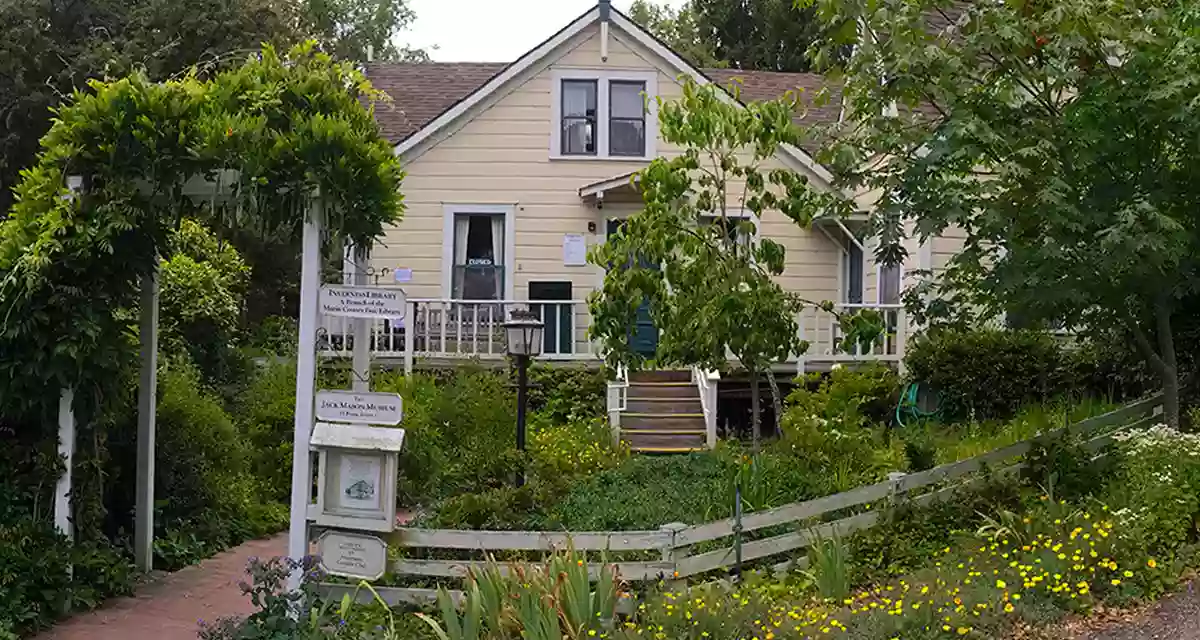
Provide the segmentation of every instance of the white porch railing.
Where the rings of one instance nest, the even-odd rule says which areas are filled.
[[[370,329],[371,351],[374,356],[404,358],[406,371],[411,371],[413,358],[448,359],[503,359],[506,355],[506,338],[503,324],[514,309],[530,309],[544,322],[542,360],[581,360],[595,358],[595,351],[586,334],[590,318],[585,301],[573,300],[494,301],[439,299],[408,299],[406,317],[402,320],[380,319],[372,320]],[[322,316],[318,350],[324,356],[350,356],[353,345],[352,329],[354,320],[349,318]]]
[[[468,359],[501,360],[506,356],[506,339],[503,324],[514,309],[531,309],[545,323],[542,360],[572,361],[599,360],[599,350],[587,337],[590,320],[587,303],[581,300],[559,301],[488,301],[445,299],[410,299],[404,320],[371,320],[370,331],[371,351],[374,357],[403,359],[406,371],[411,372],[415,359],[451,361]],[[876,309],[883,316],[887,330],[882,342],[865,351],[859,345],[845,351],[839,344],[843,336],[836,315],[814,307],[805,308],[797,318],[801,338],[809,342],[808,352],[793,360],[801,373],[808,362],[880,361],[902,363],[909,330],[902,305],[856,304],[836,304],[835,311],[848,313],[861,309]],[[321,355],[351,357],[353,318],[322,317],[318,348]]]
[[[836,362],[853,361],[873,361],[894,362],[902,366],[909,329],[903,305],[897,304],[841,303],[834,306],[835,314],[816,307],[807,307],[797,317],[801,338],[809,343],[809,350],[797,359],[797,369],[803,374],[806,361]],[[845,336],[840,324],[837,314],[850,314],[864,310],[875,310],[882,316],[885,328],[884,338],[868,349],[856,344],[846,351],[841,343]]]
[[[692,367],[692,380],[697,384],[706,430],[706,443],[708,448],[712,449],[716,446],[717,438],[718,388],[721,376],[719,371],[713,370],[706,370],[700,367]]]

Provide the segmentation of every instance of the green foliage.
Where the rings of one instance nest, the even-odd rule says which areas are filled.
[[[243,437],[216,397],[202,385],[195,368],[179,361],[162,367],[159,383],[162,395],[157,408],[158,431],[156,465],[156,505],[161,524],[161,536],[155,540],[155,551],[163,568],[178,568],[239,542],[279,530],[286,521],[286,511],[281,505],[265,503],[261,494],[266,483],[250,476],[250,452]]]
[[[129,560],[108,546],[89,543],[73,544],[55,531],[49,522],[36,522],[27,518],[6,518],[0,526],[0,637],[7,631],[21,637],[47,626],[70,611],[92,609],[107,597],[131,593],[134,583],[134,573]]]
[[[789,419],[796,421],[809,416],[837,424],[838,428],[847,429],[866,424],[890,422],[900,391],[900,379],[892,368],[879,363],[871,363],[861,367],[839,367],[826,374],[814,373],[808,374],[801,385],[788,396]]]
[[[8,319],[0,336],[7,366],[22,365],[0,377],[0,402],[4,407],[57,402],[58,388],[110,385],[121,358],[129,353],[127,310],[135,307],[139,280],[155,266],[158,255],[169,255],[173,229],[192,206],[178,195],[180,187],[189,178],[223,169],[238,169],[238,183],[228,185],[238,194],[241,214],[268,227],[300,220],[305,213],[302,195],[320,187],[329,226],[362,244],[370,241],[401,213],[399,164],[362,101],[375,97],[360,71],[302,45],[282,57],[269,47],[237,67],[202,81],[192,76],[157,84],[138,74],[110,83],[92,83],[90,93],[78,92],[46,135],[38,164],[27,171],[17,191],[19,198],[0,227],[0,314]],[[66,175],[83,175],[82,198],[67,198]]]
[[[1177,426],[1179,372],[1172,319],[1183,298],[1196,291],[1200,230],[1194,213],[1200,204],[1200,159],[1192,152],[1200,121],[1182,116],[1200,97],[1200,45],[1194,37],[1200,11],[1194,3],[1123,4],[1097,0],[955,4],[944,0],[905,2],[818,0],[819,13],[836,36],[823,47],[827,55],[853,44],[855,55],[845,61],[846,135],[822,156],[837,168],[843,188],[880,194],[871,215],[882,241],[876,255],[888,264],[903,259],[906,228],[924,240],[952,228],[965,232],[965,245],[933,285],[935,311],[988,318],[1007,312],[1033,324],[1129,334],[1165,389],[1167,422]]]
[[[645,0],[638,0],[630,7],[630,17],[669,45],[689,62],[700,67],[713,66],[766,71],[805,72],[813,69],[807,50],[820,38],[821,26],[812,8],[798,8],[792,0],[691,0],[676,8],[667,3],[657,5]]]
[[[289,360],[281,361],[269,359],[266,364],[258,368],[235,404],[235,415],[238,428],[246,442],[249,469],[258,483],[257,490],[268,499],[286,504],[290,497],[292,449],[294,432],[295,386],[295,362]]]
[[[529,369],[530,384],[529,397],[529,408],[553,423],[588,419],[605,415],[606,406],[605,401],[607,374],[604,369],[556,367],[535,365]]]
[[[930,387],[940,395],[942,417],[946,420],[1004,418],[1011,417],[1026,404],[1045,400],[1071,390],[1071,380],[1064,351],[1046,333],[1031,331],[981,329],[972,331],[938,330],[909,345],[905,361],[912,378]]]
[[[1185,544],[1200,541],[1200,436],[1193,434],[1180,434],[1160,426],[1127,438],[1118,448],[1120,464],[1119,472],[1107,486],[1107,495],[1102,498],[1114,510],[1113,516],[1130,534],[1132,546],[1160,558],[1169,557]]]
[[[177,353],[186,353],[201,366],[211,380],[219,377],[235,343],[238,321],[242,314],[250,269],[231,245],[219,242],[214,234],[194,220],[184,219],[171,240],[173,255],[161,262],[160,281],[160,348]]]
[[[402,499],[410,502],[445,497],[507,485],[514,480],[519,461],[516,451],[516,399],[507,374],[476,368],[461,370],[442,381],[423,373],[407,378],[398,374],[391,378],[380,378],[376,389],[400,393],[404,400],[406,440],[400,459],[400,478],[399,493]]]
[[[825,537],[818,535],[808,549],[809,570],[805,573],[813,580],[818,594],[824,598],[839,601],[849,597],[852,585],[851,580],[852,565],[848,553],[848,548],[839,536]]]
[[[533,477],[542,482],[568,486],[579,478],[620,465],[629,453],[625,446],[614,446],[612,430],[606,418],[596,418],[559,423],[554,423],[551,415],[537,414],[535,423],[531,424],[530,453],[530,471]]]

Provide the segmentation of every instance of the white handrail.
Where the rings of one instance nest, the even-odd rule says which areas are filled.
[[[718,402],[717,393],[720,376],[719,370],[705,370],[698,367],[692,367],[692,377],[698,388],[706,429],[706,444],[709,449],[715,448],[717,440],[717,416]]]
[[[628,369],[624,364],[617,366],[615,380],[607,383],[606,405],[613,437],[614,444],[619,444],[621,425],[621,413],[627,409]]]

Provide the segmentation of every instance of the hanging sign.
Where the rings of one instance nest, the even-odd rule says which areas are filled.
[[[391,425],[399,424],[402,419],[402,398],[396,393],[360,393],[348,391],[323,390],[316,393],[316,415],[318,420],[340,423]]]
[[[406,297],[402,290],[393,288],[331,285],[324,285],[320,291],[319,303],[321,313],[330,316],[373,318],[391,318],[396,319],[405,317]]]
[[[385,573],[387,557],[387,544],[376,536],[330,530],[323,533],[317,540],[317,545],[321,568],[330,575],[373,580],[380,578]]]

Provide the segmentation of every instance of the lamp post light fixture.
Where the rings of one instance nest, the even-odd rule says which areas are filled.
[[[528,387],[528,368],[530,359],[541,354],[543,343],[543,333],[544,325],[539,319],[537,314],[527,310],[519,309],[511,312],[509,320],[504,323],[507,340],[507,353],[515,359],[518,367],[517,428],[517,448],[523,454],[525,450],[527,393]],[[526,479],[523,465],[517,477],[517,486],[523,486]]]

